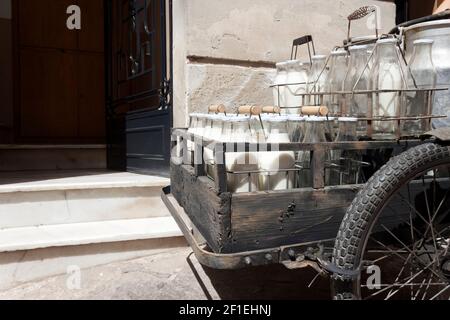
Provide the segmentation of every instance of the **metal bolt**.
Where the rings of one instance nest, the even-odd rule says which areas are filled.
[[[273,260],[273,256],[270,254],[266,254],[265,258],[266,258],[267,261],[272,261]]]
[[[251,265],[252,263],[252,259],[250,257],[246,257],[244,260],[245,264],[247,265]]]

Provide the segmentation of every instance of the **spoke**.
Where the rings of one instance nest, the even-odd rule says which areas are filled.
[[[393,254],[393,253],[386,255],[375,260],[373,262],[374,265],[377,263],[382,261],[386,259],[386,258],[390,258]]]
[[[420,286],[417,291],[415,296],[412,297],[412,300],[416,300],[419,295],[421,290],[424,286],[426,282],[426,279],[424,279],[420,285]],[[431,279],[430,280],[431,282]]]
[[[430,299],[430,300],[434,300],[450,288],[450,285],[449,285],[446,287],[437,294]]]
[[[409,263],[410,260],[412,256],[413,255],[409,254],[407,259],[404,262],[402,267],[395,280],[394,279],[394,283],[398,283],[402,274],[406,267]],[[392,293],[393,288],[388,294],[388,300],[391,295]],[[411,277],[412,275],[412,270],[410,275]]]
[[[416,212],[416,214],[428,227],[432,228],[426,219],[418,212],[416,208],[412,206],[409,202],[404,199],[403,195],[400,194],[402,193],[398,193],[395,195],[401,197],[401,198],[404,203],[405,201],[407,205]],[[435,230],[436,234],[442,237],[442,235],[440,233]]]
[[[374,297],[396,286],[400,286],[400,287],[397,291],[397,292],[401,289],[406,286],[417,277],[426,270],[424,269],[423,269],[417,273],[414,277],[409,278],[409,280],[405,283],[403,284],[395,283],[371,295],[364,299],[366,300],[372,297]],[[405,280],[407,280],[406,278]]]
[[[444,203],[449,193],[450,189],[448,189],[445,194],[438,207],[432,219],[432,224],[434,223],[435,219],[436,219],[438,214]],[[425,238],[430,230],[430,226],[429,224],[424,234],[424,236]],[[440,234],[440,233],[438,234],[442,237]],[[445,230],[441,231],[442,232]]]
[[[434,232],[433,223],[434,225],[434,219],[432,219],[432,215],[430,209],[427,192],[425,188],[425,180],[423,175],[422,177],[422,188],[424,192],[425,200],[429,221],[429,226],[431,227],[431,231],[434,248],[435,248],[437,256],[437,261],[439,265],[440,258],[439,260],[438,250],[437,246],[436,239]],[[426,238],[427,233],[425,233],[424,238]]]
[[[387,298],[384,300],[387,300],[394,296],[397,293],[403,288],[416,278],[427,269],[433,264],[434,264],[434,261],[433,261],[424,269],[423,269],[414,276],[415,277],[409,278],[409,279],[406,283],[402,285],[391,295]]]
[[[422,297],[422,300],[425,300],[426,296],[427,296],[428,290],[431,285],[432,278],[430,277],[429,283],[428,284]]]
[[[396,283],[392,284],[381,284],[377,286],[384,287],[398,287],[402,286],[406,287],[417,286],[419,285],[417,283],[405,284],[399,283]],[[431,283],[428,285],[433,286],[440,286],[440,287],[448,285],[447,283]],[[361,287],[366,288],[370,287],[367,285],[361,285]]]
[[[392,251],[382,250],[369,250],[366,252],[371,253],[393,253],[393,252],[401,254],[406,254],[409,253],[405,250],[395,250],[397,251],[393,250]]]
[[[427,190],[425,188],[425,178],[426,177],[422,176],[422,187],[423,193],[425,197],[425,203],[427,206],[427,211],[429,216],[431,216],[431,212],[429,203],[428,202],[428,197]]]
[[[409,252],[417,259],[420,261],[420,258],[409,248],[394,234],[387,228],[382,224],[382,227],[397,241]],[[439,278],[440,278],[440,275],[435,272],[435,271],[431,269],[428,271],[430,271],[434,274]],[[435,263],[436,261],[437,256],[436,257],[434,261]],[[436,251],[436,256],[437,254],[437,252]]]
[[[412,243],[413,243],[417,242],[415,240],[414,231],[412,230],[416,229],[413,227],[413,220],[411,207],[409,212],[410,224],[410,228]],[[410,184],[408,184],[408,198],[411,199]]]
[[[434,169],[433,172],[433,212],[436,213],[436,206],[435,208],[436,202],[436,183],[437,185],[436,176],[436,169]]]

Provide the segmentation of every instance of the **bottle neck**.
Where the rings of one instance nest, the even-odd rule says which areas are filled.
[[[337,142],[346,141],[352,141],[356,140],[357,122],[353,122],[341,121],[339,124],[339,130],[338,135],[336,139]]]
[[[386,43],[384,44],[379,44],[376,49],[376,53],[377,61],[382,61],[380,60],[387,61],[397,61],[398,58],[397,51],[398,50],[395,43]]]
[[[326,142],[325,131],[324,123],[319,121],[307,121],[305,125],[305,134],[304,143],[315,143]]]
[[[362,50],[352,51],[350,57],[349,64],[349,68],[356,69],[356,71],[358,71],[362,72],[362,71],[366,64],[368,59],[367,54],[367,50],[366,49]]]

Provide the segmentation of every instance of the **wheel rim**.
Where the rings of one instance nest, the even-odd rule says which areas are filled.
[[[355,294],[362,299],[379,299],[450,300],[450,260],[449,256],[450,236],[449,222],[450,200],[450,164],[431,169],[425,170],[411,179],[393,193],[384,204],[372,229],[365,243],[361,261],[361,274],[357,281]]]

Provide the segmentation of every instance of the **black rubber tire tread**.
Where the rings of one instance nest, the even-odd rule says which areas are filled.
[[[356,270],[360,263],[365,249],[366,243],[373,227],[376,223],[381,212],[384,206],[393,194],[400,189],[403,185],[423,172],[435,167],[445,164],[450,164],[450,147],[440,145],[432,143],[427,143],[411,149],[393,158],[372,177],[358,194],[349,208],[343,220],[338,233],[333,252],[333,261],[335,265],[345,270]],[[346,293],[338,292],[334,298],[343,297]],[[348,280],[342,278],[338,275],[334,275],[333,279]]]

